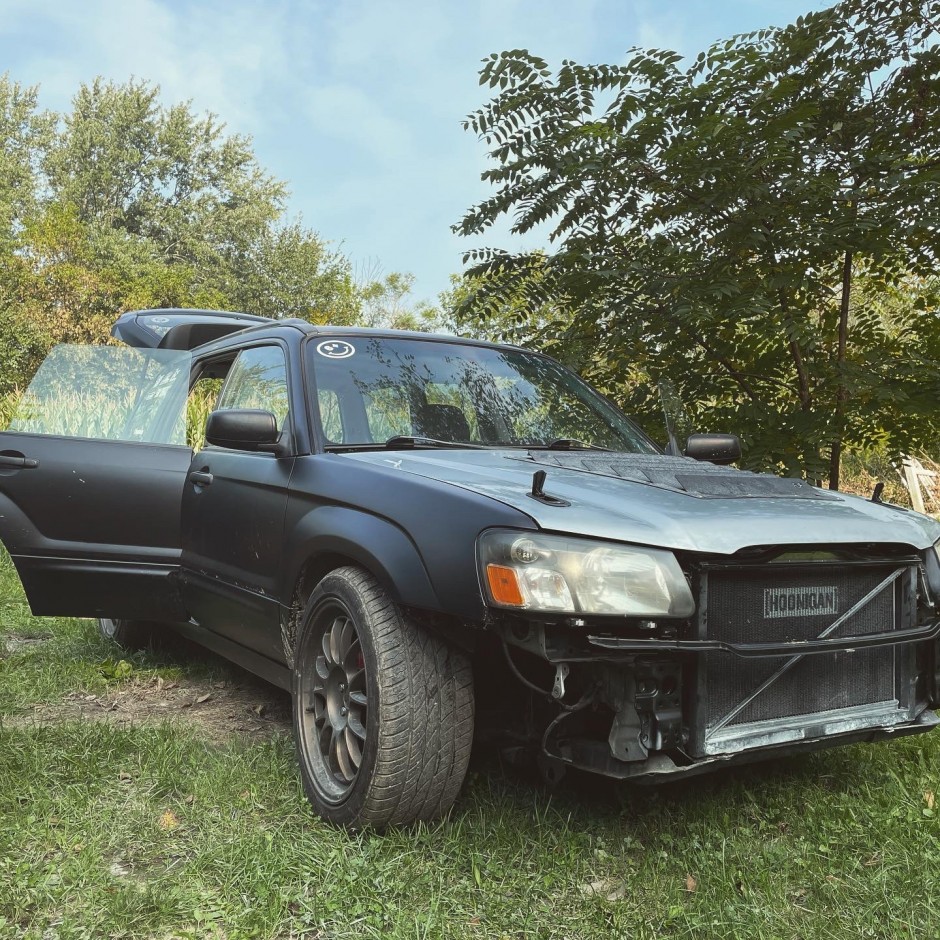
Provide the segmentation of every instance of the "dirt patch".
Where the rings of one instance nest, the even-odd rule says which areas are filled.
[[[290,700],[288,695],[272,686],[247,679],[243,682],[186,680],[175,682],[156,677],[151,679],[131,679],[110,693],[102,695],[72,692],[59,702],[38,704],[16,715],[0,716],[0,727],[28,728],[78,720],[108,723],[120,727],[130,727],[168,722],[179,723],[214,739],[235,734],[267,735],[290,730]]]
[[[12,633],[0,638],[0,656],[11,656],[39,646],[52,639],[52,633],[31,635]]]

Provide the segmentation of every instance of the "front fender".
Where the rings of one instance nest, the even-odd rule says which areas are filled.
[[[289,534],[285,549],[285,579],[281,586],[280,596],[285,606],[290,604],[295,586],[304,568],[310,560],[331,555],[341,555],[351,559],[372,573],[388,591],[391,597],[399,604],[434,610],[443,609],[431,583],[426,566],[415,544],[402,529],[385,519],[356,509],[328,505],[313,508],[300,518]]]

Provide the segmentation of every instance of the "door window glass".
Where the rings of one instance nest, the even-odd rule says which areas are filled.
[[[217,405],[217,410],[240,409],[261,409],[273,413],[277,419],[278,429],[282,431],[288,412],[288,393],[285,356],[280,346],[264,346],[246,349],[241,352],[230,370]]]
[[[81,346],[61,345],[52,349],[18,403],[8,430],[26,433],[135,442],[186,445],[185,411],[192,355],[188,351],[141,349],[119,346]]]
[[[187,403],[186,414],[186,434],[187,442],[194,451],[198,451],[203,448],[205,441],[205,433],[208,416],[215,408],[224,380],[223,378],[211,376],[201,376],[192,386]]]

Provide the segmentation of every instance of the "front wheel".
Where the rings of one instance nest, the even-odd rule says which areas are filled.
[[[293,713],[300,770],[305,791],[318,814],[330,822],[353,829],[376,828],[434,819],[446,813],[457,796],[467,769],[473,734],[473,691],[471,667],[467,656],[421,628],[393,603],[371,575],[352,566],[331,571],[319,584],[308,601],[295,647]]]

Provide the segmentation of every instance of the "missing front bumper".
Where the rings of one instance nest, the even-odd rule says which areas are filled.
[[[925,708],[916,718],[886,727],[872,727],[827,734],[823,737],[778,743],[694,759],[677,752],[669,754],[663,752],[653,753],[644,761],[629,763],[611,760],[601,761],[595,748],[590,747],[588,742],[567,741],[547,755],[552,759],[568,766],[600,774],[611,778],[651,784],[708,773],[719,769],[797,755],[849,744],[873,742],[928,732],[940,724],[940,719],[934,711]]]
[[[701,751],[703,755],[710,756],[732,753],[748,749],[763,748],[794,742],[836,737],[840,735],[876,728],[887,731],[910,722],[910,708],[901,708],[897,699],[848,709],[839,709],[734,725],[706,732]]]

